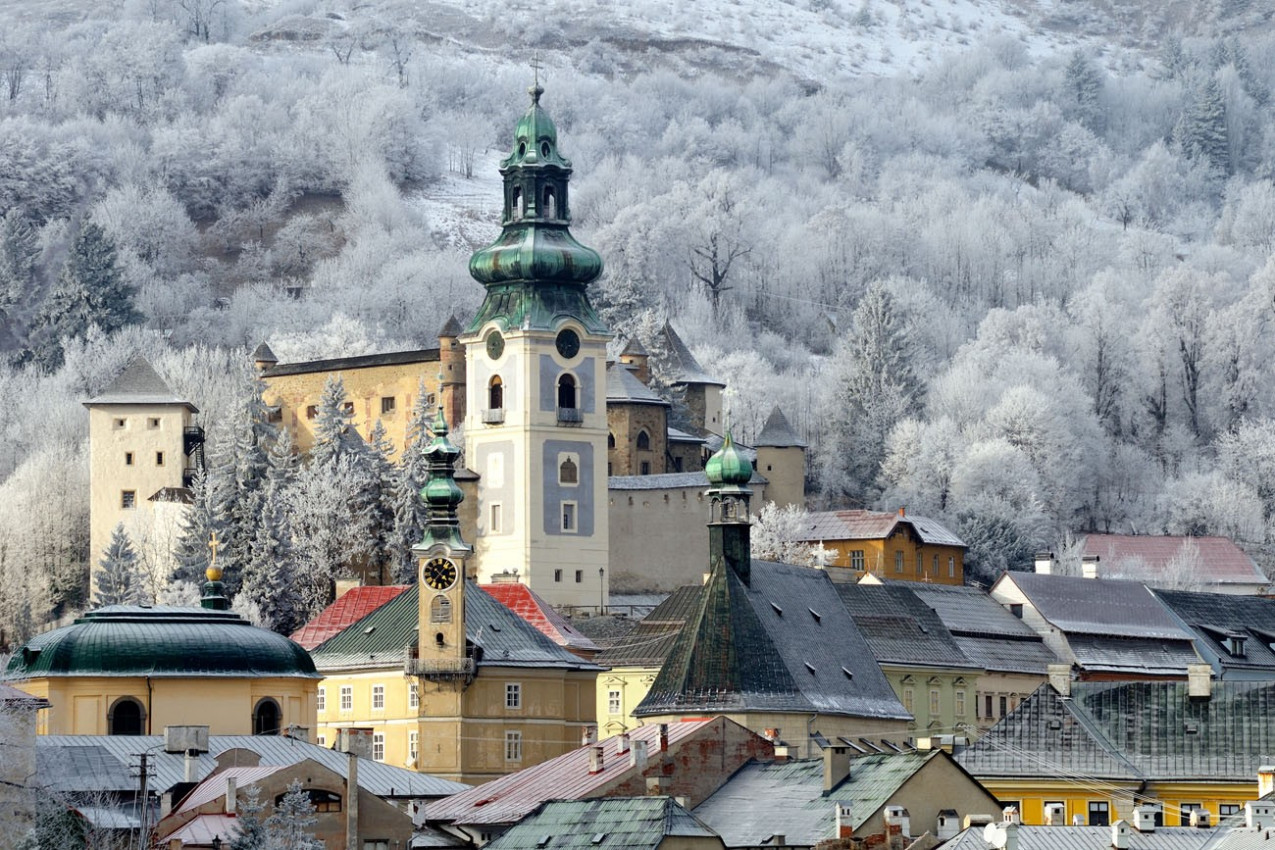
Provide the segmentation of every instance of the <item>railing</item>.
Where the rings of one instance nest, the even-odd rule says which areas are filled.
[[[454,658],[438,658],[420,659],[417,645],[407,645],[405,654],[404,671],[406,676],[415,676],[438,680],[443,679],[464,679],[467,684],[473,680],[476,667],[474,657]]]
[[[495,409],[487,409],[482,411],[482,420],[484,424],[503,424],[505,420],[505,411],[502,407]]]
[[[583,412],[581,409],[572,407],[557,407],[557,422],[560,424],[581,424],[583,421]]]
[[[183,443],[184,453],[189,456],[196,449],[204,444],[205,440],[205,433],[203,428],[199,426],[185,426],[183,429]]]

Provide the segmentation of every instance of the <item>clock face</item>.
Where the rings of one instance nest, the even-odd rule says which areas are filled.
[[[493,331],[486,337],[486,347],[489,357],[494,360],[499,359],[503,352],[504,348],[504,339],[498,331]]]
[[[557,336],[555,343],[556,348],[559,354],[564,358],[569,359],[574,358],[579,351],[580,345],[580,340],[578,335],[575,331],[568,328],[561,331]]]
[[[442,557],[436,557],[429,560],[423,565],[421,574],[422,580],[429,588],[440,591],[449,589],[456,583],[458,576],[456,565],[449,559]]]

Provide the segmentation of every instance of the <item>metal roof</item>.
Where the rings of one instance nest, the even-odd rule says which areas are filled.
[[[897,532],[900,526],[909,526],[924,544],[967,548],[964,542],[937,520],[917,515],[901,514],[897,512],[877,512],[862,510],[843,510],[811,513],[806,519],[807,525],[797,539],[807,542],[814,542],[863,539],[867,540],[886,539]]]
[[[476,662],[478,667],[561,667],[584,670],[601,669],[562,648],[494,599],[472,580],[466,580],[465,621],[467,642],[483,650]],[[319,646],[312,653],[316,666],[325,671],[348,669],[377,669],[403,666],[406,648],[417,644],[419,584],[413,586]]]
[[[1188,665],[1202,662],[1190,640],[1112,636],[1089,634],[1069,634],[1066,639],[1077,664],[1087,672],[1104,672],[1137,675],[1156,675],[1186,677]]]
[[[185,406],[192,412],[198,413],[198,409],[188,401],[175,395],[146,359],[140,355],[135,355],[121,373],[97,395],[88,400],[84,405],[120,405],[125,404],[176,405]]]
[[[38,736],[36,742],[37,765],[42,785],[56,791],[102,791],[134,793],[138,786],[131,767],[141,752],[149,751],[150,786],[155,789],[167,789],[184,780],[185,755],[163,752],[163,736]],[[206,777],[215,769],[217,756],[232,750],[244,750],[254,754],[248,766],[291,765],[308,758],[318,762],[343,777],[347,774],[349,755],[285,736],[213,736],[209,738],[210,753],[199,755],[196,776]],[[461,784],[366,759],[360,758],[358,764],[358,786],[381,798],[442,797],[467,788]]]
[[[619,753],[620,738],[617,734],[598,743],[603,749],[603,770],[590,773],[590,746],[581,747],[549,760],[425,805],[426,822],[471,825],[515,823],[548,799],[585,799],[602,794],[625,779],[640,774],[638,768],[632,765],[630,755]],[[674,756],[684,742],[693,741],[715,724],[719,726],[732,722],[720,717],[667,723],[669,752]],[[646,741],[649,761],[656,762],[661,758],[658,725],[648,723],[629,732],[630,741]]]
[[[925,753],[909,752],[865,756],[852,759],[848,776],[831,791],[824,793],[824,767],[822,758],[765,764],[748,764],[694,810],[696,815],[720,833],[729,847],[758,846],[774,835],[784,835],[789,846],[812,846],[826,839],[835,839],[836,805],[847,808],[849,822],[856,830],[888,803],[901,786],[933,759],[946,757],[940,750]]]
[[[671,798],[655,796],[547,802],[485,846],[495,850],[526,850],[533,847],[548,850],[564,850],[568,848],[612,850],[647,848],[655,850],[669,837],[718,838],[717,845],[724,846],[714,831]]]
[[[309,650],[313,649],[408,589],[408,585],[391,585],[387,586],[363,586],[351,588],[313,619],[291,635],[292,640]]]
[[[678,488],[708,489],[709,484],[706,474],[702,471],[642,475],[622,476],[609,476],[608,481],[608,489],[612,491],[673,489]],[[767,479],[754,471],[749,483],[751,485],[762,485],[768,483]],[[707,510],[705,521],[707,525]]]
[[[1000,577],[992,589],[993,595],[1002,582],[1011,582],[1017,586],[1040,615],[1070,637],[1074,634],[1191,640],[1191,635],[1182,628],[1142,583],[1109,579],[1096,579],[1025,572],[1007,572]]]
[[[910,589],[920,600],[933,609],[951,634],[964,655],[975,665],[991,672],[1019,672],[1044,675],[1049,664],[1058,663],[1059,659],[1044,643],[1042,637],[989,596],[985,591],[975,587],[917,583],[910,583]]]
[[[859,629],[867,640],[877,661],[884,664],[925,667],[968,668],[974,673],[976,667],[964,654],[936,612],[922,601],[910,588],[900,583],[880,585],[836,583],[835,588]]]
[[[221,839],[224,846],[229,846],[231,837],[238,833],[238,819],[235,815],[219,814],[205,814],[197,816],[178,829],[166,836],[166,843],[176,840],[180,842],[179,847],[196,846],[211,846],[215,838]]]
[[[1218,658],[1223,669],[1275,672],[1275,599],[1222,594],[1156,590],[1153,594],[1194,633],[1196,645]],[[1233,635],[1241,639],[1242,654],[1233,654],[1227,635]]]
[[[624,637],[595,658],[600,665],[607,667],[658,667],[662,665],[686,621],[696,608],[700,586],[694,585],[679,588],[645,617]]]
[[[1112,850],[1112,828],[1108,826],[1035,826],[1019,825],[1017,850]],[[1204,850],[1218,836],[1213,829],[1194,829],[1187,827],[1157,828],[1154,832],[1142,833],[1130,828],[1128,835],[1128,850]],[[983,837],[984,826],[968,828],[943,845],[944,850],[995,850]]]
[[[269,378],[289,375],[313,373],[339,372],[344,370],[389,365],[411,364],[438,361],[441,353],[438,348],[383,353],[341,358],[324,359],[276,365],[263,370],[262,377]]]
[[[957,758],[976,777],[1027,777],[1082,774],[1094,778],[1145,781],[1183,780],[1252,783],[1259,766],[1275,762],[1275,682],[1214,682],[1209,699],[1190,699],[1185,682],[1072,682],[1070,698],[1063,698],[1049,685],[1042,686]]]
[[[658,395],[639,379],[635,373],[636,367],[620,363],[610,362],[607,364],[606,381],[606,400],[608,404],[615,403],[647,404],[669,406],[669,403]]]
[[[283,677],[320,678],[307,651],[281,635],[255,627],[233,612],[199,608],[116,605],[93,610],[69,625],[33,637],[12,656],[5,672],[5,679],[81,676],[222,677]]]
[[[1194,547],[1199,556],[1194,575],[1205,584],[1267,585],[1270,581],[1250,557],[1231,540],[1223,537],[1160,536],[1110,534],[1086,534],[1081,541],[1082,555],[1099,557],[1099,574],[1106,574],[1111,571],[1131,568],[1140,574],[1136,578],[1154,583],[1157,575],[1165,573],[1186,550]]]
[[[176,811],[190,811],[224,798],[227,790],[225,780],[231,778],[236,779],[236,788],[246,788],[289,766],[290,765],[267,765],[269,766],[229,767],[212,776],[205,777],[181,802]]]
[[[807,448],[808,444],[797,435],[777,404],[770,413],[760,433],[753,441],[754,447],[773,447],[777,448],[792,447]]]
[[[588,637],[577,629],[562,615],[526,585],[518,582],[507,582],[481,585],[482,589],[524,621],[538,630],[555,643],[570,650],[593,653],[598,652],[600,648]]]
[[[720,559],[699,594],[696,606],[647,694],[634,713],[638,717],[689,712],[805,712],[886,719],[909,719],[825,571],[753,560],[748,585]]]

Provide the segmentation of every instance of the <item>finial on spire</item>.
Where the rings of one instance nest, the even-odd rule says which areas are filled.
[[[210,533],[208,546],[211,551],[211,557],[209,565],[206,571],[206,577],[209,582],[217,582],[221,580],[222,576],[222,570],[216,564],[217,553],[220,543],[215,530]]]
[[[537,52],[533,54],[533,58],[529,64],[533,70],[533,86],[528,89],[533,105],[538,105],[540,97],[544,91],[543,87],[539,84],[538,75],[541,65]]]

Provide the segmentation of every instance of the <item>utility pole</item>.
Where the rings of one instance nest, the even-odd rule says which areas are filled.
[[[146,850],[149,846],[148,826],[149,810],[147,797],[148,791],[148,752],[139,753],[138,776],[140,793],[138,803],[138,818],[139,824],[137,850]]]

